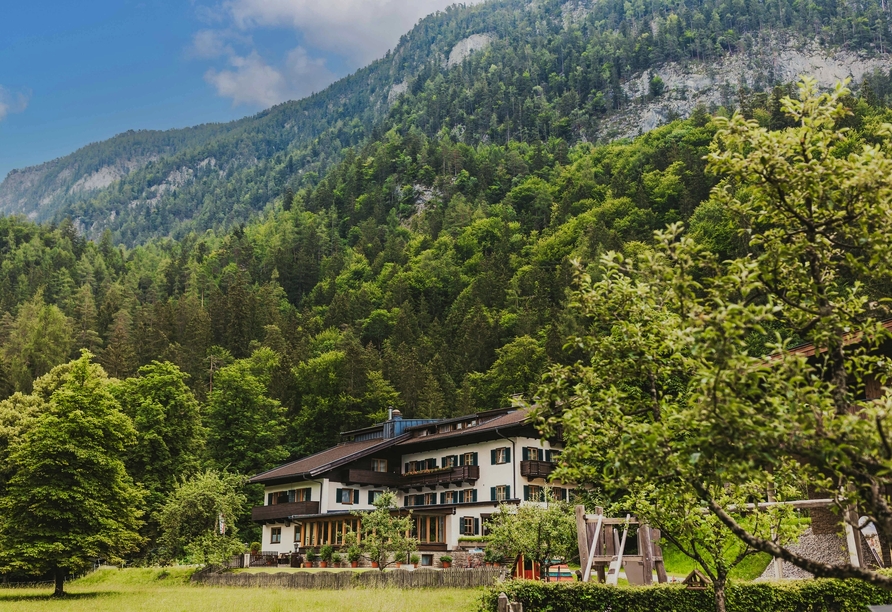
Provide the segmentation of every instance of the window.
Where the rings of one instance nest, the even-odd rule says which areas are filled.
[[[542,487],[537,485],[524,485],[524,501],[544,501],[544,492]]]
[[[275,505],[296,502],[303,502],[311,500],[311,489],[307,487],[307,488],[292,489],[285,491],[281,491],[268,494],[268,505]]]
[[[559,460],[560,452],[559,450],[547,449],[549,450],[545,450],[545,461],[548,462],[555,463]]]
[[[368,503],[370,504],[374,504],[374,503],[377,499],[383,495],[383,491],[369,491],[368,494]]]
[[[412,536],[416,538],[422,543],[445,543],[445,517],[441,516],[415,516],[413,521]]]
[[[525,447],[523,450],[523,461],[544,461],[544,456],[543,449],[532,447]]]
[[[437,493],[428,493],[424,495],[424,505],[437,505]]]
[[[282,527],[275,527],[271,528],[270,535],[270,544],[277,544],[281,543],[281,533]]]
[[[446,491],[441,493],[441,504],[454,504],[459,503],[459,491]]]
[[[424,567],[433,567],[433,560],[434,554],[421,554],[421,565]]]
[[[388,470],[387,464],[387,460],[383,459],[372,459],[371,461],[372,467],[372,471],[377,472],[386,473]]]
[[[504,464],[510,462],[510,447],[503,447],[491,450],[491,464]]]
[[[447,456],[443,457],[442,462],[442,466],[445,468],[457,467],[458,463],[458,455]]]
[[[479,519],[472,517],[462,517],[460,527],[461,534],[471,536],[479,534]]]
[[[501,502],[510,499],[510,487],[506,485],[500,485],[502,486],[491,487],[491,500]]]
[[[474,452],[463,453],[459,458],[460,460],[460,465],[465,466],[474,466],[478,465],[477,457],[478,453]]]
[[[462,503],[472,503],[477,501],[477,494],[476,489],[467,489],[461,492],[462,495],[461,498]]]
[[[360,523],[358,519],[335,519],[305,520],[300,527],[295,528],[295,542],[302,542],[302,546],[308,547],[313,546],[320,546],[328,544],[335,545],[343,545],[345,533],[351,531],[359,533]],[[299,537],[298,533],[303,533]]]
[[[359,489],[336,489],[336,499],[337,503],[350,505],[359,503]]]

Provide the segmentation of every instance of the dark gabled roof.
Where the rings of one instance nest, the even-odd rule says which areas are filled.
[[[404,435],[396,438],[384,439],[378,438],[356,442],[346,442],[320,452],[253,476],[248,482],[252,483],[265,483],[298,477],[314,477],[350,462],[387,448],[408,437]]]
[[[426,443],[491,431],[507,427],[524,425],[528,421],[529,411],[525,409],[517,409],[500,415],[471,427],[447,432],[431,434],[424,436],[415,436],[411,438],[401,440],[398,445],[403,446],[418,443]],[[448,422],[466,420],[475,415],[469,415],[460,419],[452,419]],[[436,423],[437,427],[446,422]],[[412,428],[416,430],[422,428]]]

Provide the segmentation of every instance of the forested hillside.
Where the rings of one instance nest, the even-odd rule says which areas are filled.
[[[836,0],[807,4],[783,0],[755,3],[726,0],[638,3],[501,0],[467,7],[459,6],[422,20],[389,55],[306,100],[289,102],[235,123],[168,132],[132,132],[37,168],[11,174],[0,188],[0,205],[5,213],[22,213],[38,220],[73,220],[79,232],[94,239],[111,228],[114,243],[137,244],[153,238],[232,228],[264,210],[286,191],[314,187],[329,167],[343,158],[345,148],[379,140],[391,128],[405,135],[411,127],[429,139],[444,134],[465,145],[518,143],[532,145],[559,138],[568,145],[608,140],[617,130],[607,119],[645,98],[675,95],[682,116],[693,110],[684,83],[669,93],[664,82],[652,72],[661,65],[701,66],[708,74],[713,63],[729,57],[761,58],[743,75],[707,78],[723,103],[737,105],[748,91],[770,90],[784,72],[778,69],[779,50],[805,41],[860,54],[854,64],[871,56],[886,57],[889,13],[884,4],[873,0],[858,7]],[[639,97],[626,83],[643,75],[648,91]],[[477,52],[458,53],[456,45],[474,35]]]
[[[316,187],[285,198],[261,221],[224,235],[190,235],[129,250],[113,245],[108,232],[97,243],[83,239],[70,223],[45,227],[12,218],[0,219],[0,347],[3,395],[30,391],[34,380],[88,348],[112,378],[127,378],[154,361],[169,361],[185,374],[192,394],[209,408],[203,413],[221,465],[239,465],[245,472],[269,467],[271,462],[316,451],[336,440],[337,431],[370,424],[393,405],[409,416],[450,416],[503,405],[512,393],[527,393],[547,363],[574,358],[562,344],[573,324],[563,309],[574,257],[587,262],[606,249],[640,250],[650,241],[652,231],[678,219],[688,221],[695,236],[720,255],[733,254],[739,245],[733,222],[721,209],[699,207],[716,179],[704,174],[703,156],[713,133],[707,114],[700,113],[623,144],[568,146],[564,140],[471,147],[444,136],[429,138],[415,127],[403,135],[391,130],[379,140],[351,152]],[[767,124],[783,125],[774,95],[756,99],[745,111]],[[226,386],[253,376],[258,380],[252,401],[226,397]],[[861,122],[875,122],[885,114],[853,99],[859,112],[851,121],[856,139]],[[265,459],[254,461],[227,454],[234,436]]]

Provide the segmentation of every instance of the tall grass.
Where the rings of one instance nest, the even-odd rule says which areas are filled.
[[[192,570],[187,568],[163,569],[104,569],[66,585],[68,596],[61,600],[50,598],[51,589],[16,589],[0,590],[0,612],[269,612],[334,612],[338,611],[365,612],[458,612],[475,610],[480,594],[479,590],[464,589],[406,590],[391,589],[328,591],[279,589],[219,588],[197,586],[188,583]]]

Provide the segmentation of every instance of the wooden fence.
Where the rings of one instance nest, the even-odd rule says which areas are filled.
[[[454,569],[440,570],[422,569],[410,570],[396,569],[383,572],[375,570],[355,572],[350,571],[334,572],[300,572],[251,573],[215,572],[205,570],[193,573],[192,581],[209,586],[270,588],[319,589],[382,588],[473,588],[490,586],[506,577],[505,570],[500,568]]]

